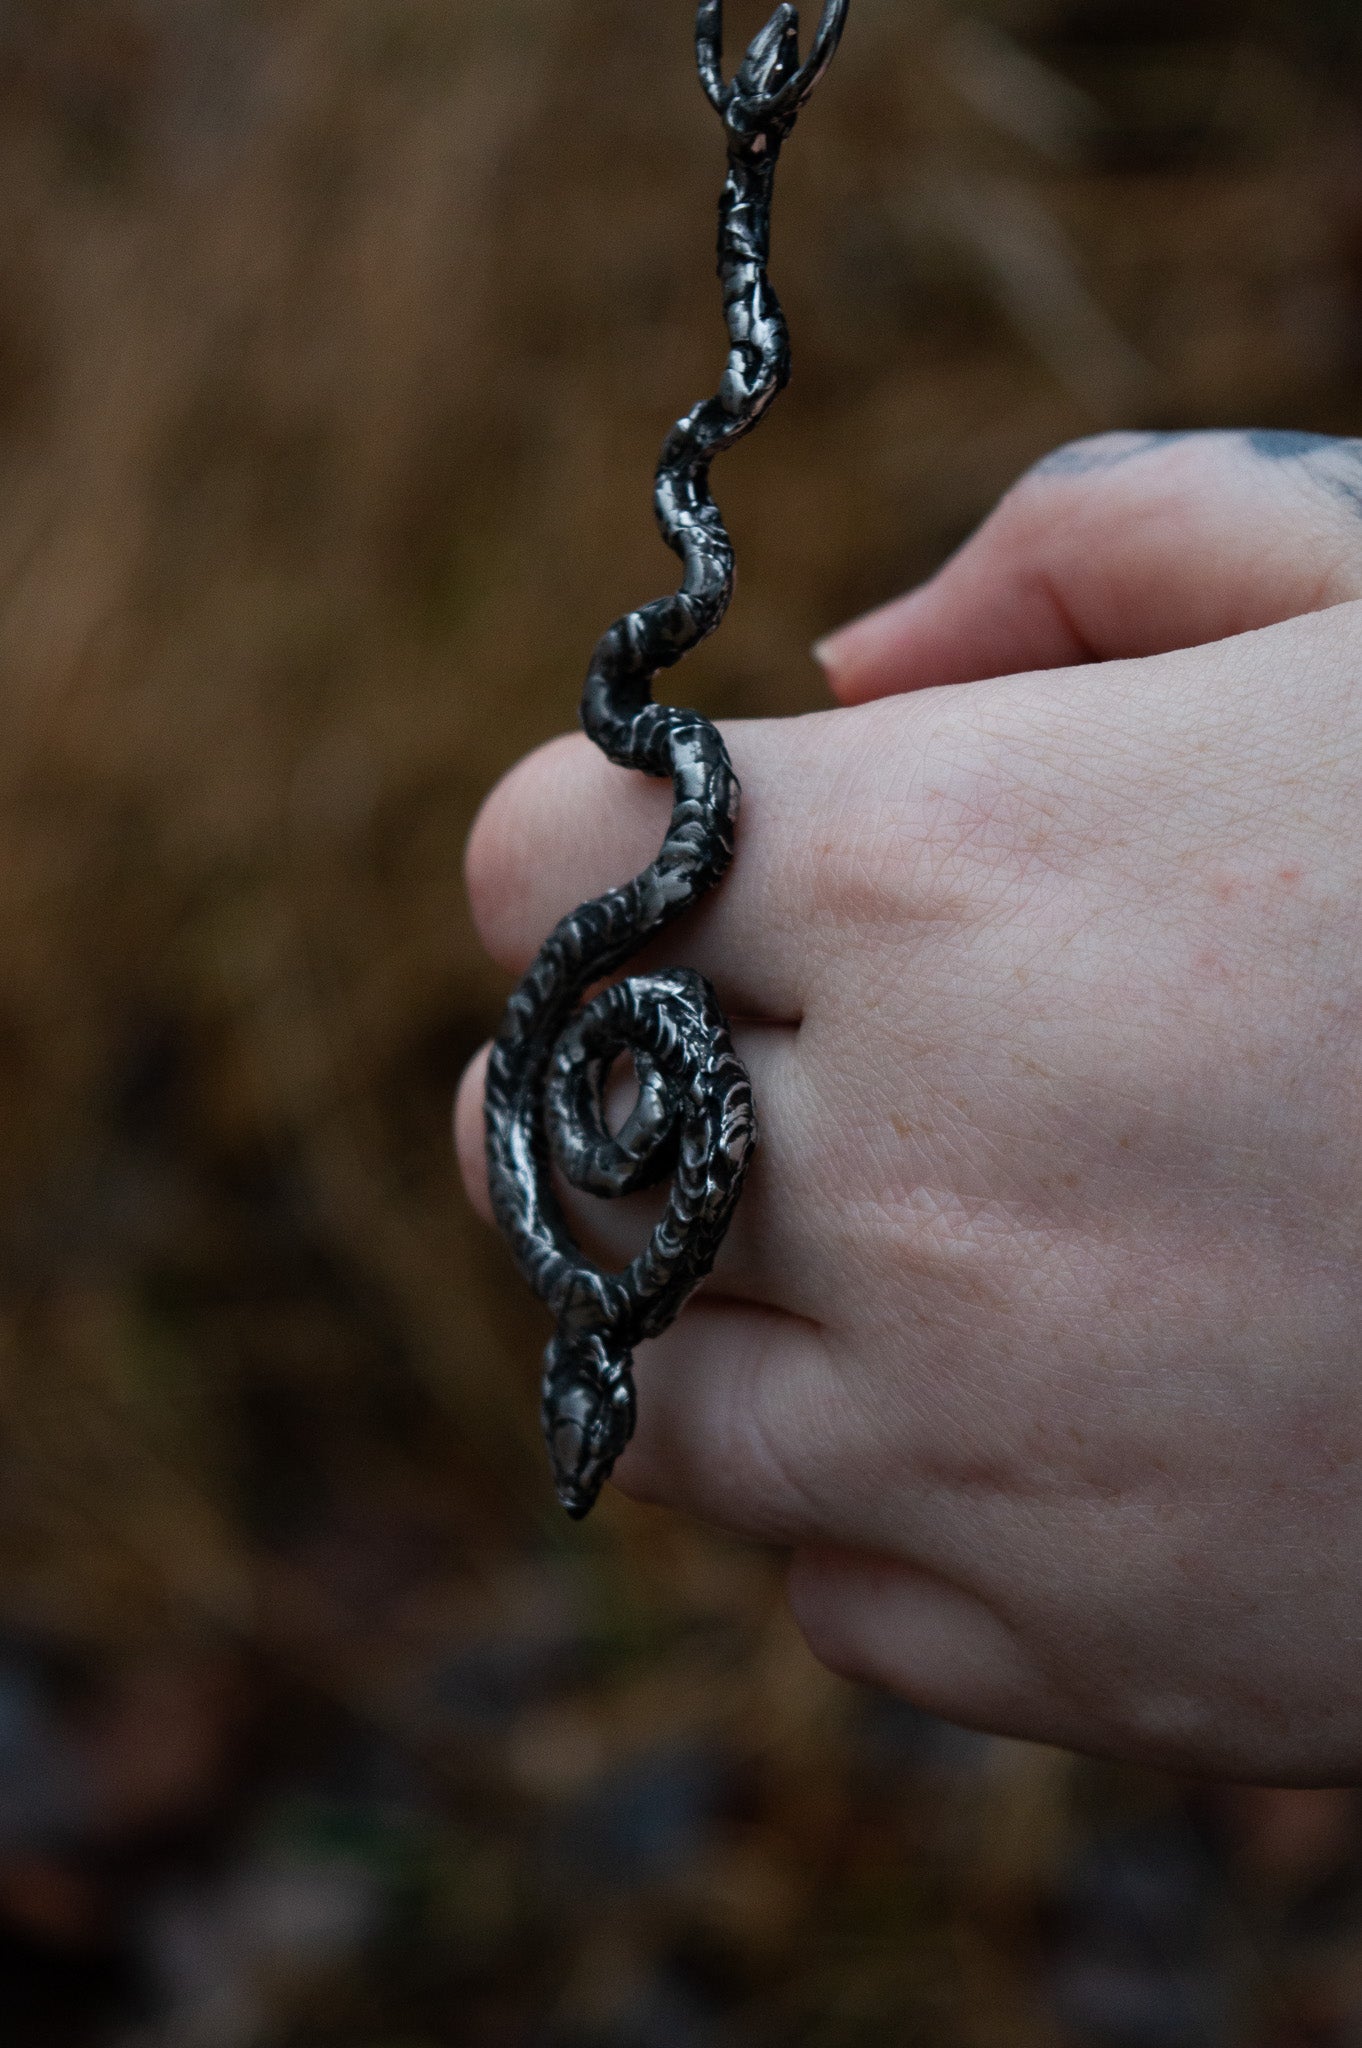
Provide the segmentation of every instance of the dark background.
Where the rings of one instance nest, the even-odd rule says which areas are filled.
[[[778,1562],[613,1499],[579,1532],[552,1509],[533,1422],[541,1319],[458,1194],[447,1142],[450,1092],[506,994],[471,940],[459,856],[479,796],[524,748],[570,723],[587,651],[611,616],[669,585],[647,506],[652,461],[669,420],[714,384],[723,351],[710,259],[721,138],[690,71],[688,0],[7,0],[0,8],[0,1269],[0,2036],[8,2048],[1062,2048],[1287,2048],[1362,2043],[1362,1831],[1352,1793],[1219,1792],[961,1734],[821,1674],[780,1609]],[[1031,459],[1099,427],[1247,424],[1362,431],[1362,10],[1356,2],[855,0],[844,50],[786,157],[775,262],[796,339],[796,383],[768,425],[718,476],[743,568],[739,603],[681,687],[711,714],[783,714],[821,701],[807,646],[822,629],[931,570]]]

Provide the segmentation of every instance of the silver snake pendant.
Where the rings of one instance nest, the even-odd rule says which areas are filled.
[[[725,127],[729,168],[719,207],[718,269],[731,348],[720,388],[671,429],[656,472],[655,511],[663,537],[685,566],[681,589],[615,621],[595,647],[580,708],[584,730],[614,763],[673,781],[676,802],[659,855],[635,880],[577,908],[555,927],[511,1000],[491,1056],[486,1089],[486,1143],[493,1208],[521,1269],[558,1321],[545,1358],[542,1417],[560,1503],[574,1519],[588,1514],[634,1429],[633,1347],[667,1328],[716,1260],[758,1136],[751,1087],[713,988],[703,976],[680,968],[614,981],[583,1007],[583,997],[718,884],[732,859],[740,789],[717,729],[696,712],[655,703],[651,684],[720,625],[733,594],[734,552],[709,486],[710,464],[757,425],[790,376],[788,328],[767,274],[773,180],[780,149],[837,49],[851,0],[826,0],[810,52],[801,62],[797,9],[783,3],[752,42],[733,81],[722,79],[722,0],[700,0],[695,39],[701,83]],[[552,1181],[555,1168],[575,1189],[615,1197],[671,1179],[665,1212],[642,1253],[621,1273],[599,1270],[574,1243]],[[605,1087],[621,1053],[633,1058],[638,1098],[617,1135],[606,1124]]]

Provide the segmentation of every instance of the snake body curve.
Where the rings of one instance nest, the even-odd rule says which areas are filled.
[[[722,79],[722,0],[701,0],[695,34],[701,81],[726,130],[729,168],[719,207],[718,268],[731,349],[719,391],[678,422],[663,445],[653,497],[661,534],[684,565],[680,589],[616,620],[595,647],[580,708],[584,729],[613,762],[673,781],[673,815],[658,856],[639,876],[562,918],[511,999],[490,1059],[486,1093],[486,1141],[493,1209],[523,1272],[558,1321],[545,1358],[542,1417],[560,1503],[575,1519],[587,1514],[634,1429],[633,1347],[667,1327],[715,1261],[757,1140],[752,1091],[713,988],[700,974],[678,968],[611,982],[585,1006],[582,999],[717,884],[732,861],[740,788],[718,730],[697,712],[655,703],[651,684],[719,626],[733,594],[734,552],[709,484],[711,462],[754,428],[790,377],[789,339],[784,316],[767,274],[773,182],[780,148],[837,49],[850,0],[826,0],[808,56],[801,63],[797,9],[786,0],[753,40],[732,83]],[[554,1186],[554,1167],[576,1189],[613,1197],[671,1179],[666,1209],[646,1248],[622,1273],[603,1272],[575,1244]],[[606,1124],[605,1089],[619,1055],[631,1055],[639,1088],[632,1112],[616,1134]]]

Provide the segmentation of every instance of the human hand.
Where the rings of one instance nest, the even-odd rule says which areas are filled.
[[[1362,1773],[1362,1336],[1362,587],[1362,451],[1357,444],[1216,435],[1080,443],[1031,474],[933,584],[828,642],[823,656],[846,709],[725,729],[745,793],[737,862],[721,890],[668,938],[668,955],[711,976],[753,1076],[764,1140],[713,1280],[671,1332],[638,1352],[639,1429],[616,1477],[627,1490],[792,1549],[791,1604],[818,1655],[957,1721],[1071,1746],[1232,1775],[1311,1781]],[[562,911],[643,867],[663,834],[670,794],[568,739],[523,762],[489,799],[469,847],[469,888],[489,950],[519,971]],[[479,1066],[460,1092],[459,1143],[470,1191],[485,1208]],[[580,1200],[573,1215],[622,1257],[631,1244],[631,1206]]]

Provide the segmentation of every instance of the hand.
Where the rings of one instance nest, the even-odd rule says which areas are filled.
[[[1042,463],[932,584],[829,641],[823,656],[844,709],[726,729],[746,798],[734,871],[667,949],[714,979],[754,1078],[764,1142],[714,1279],[673,1330],[639,1352],[639,1432],[617,1475],[623,1488],[794,1551],[789,1597],[817,1654],[952,1719],[1027,1737],[1189,1769],[1306,1782],[1362,1775],[1362,602],[1362,447],[1300,436],[1105,436]],[[469,848],[469,887],[486,944],[518,971],[563,910],[643,867],[662,836],[670,794],[569,739],[531,756],[489,798]],[[484,1205],[479,1067],[461,1091],[459,1142],[470,1193]],[[621,1256],[634,1239],[629,1206],[580,1203],[577,1218]]]

